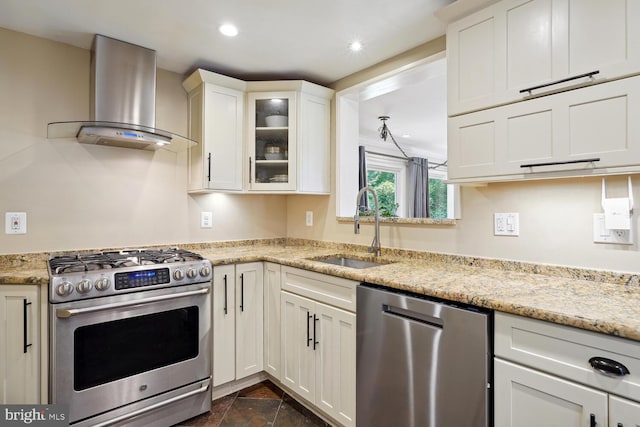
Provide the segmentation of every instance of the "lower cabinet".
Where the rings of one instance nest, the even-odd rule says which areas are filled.
[[[264,332],[263,338],[264,348],[264,370],[277,380],[281,380],[281,277],[281,265],[272,263],[264,262]]]
[[[495,321],[494,396],[495,406],[495,427],[530,427],[547,426],[576,427],[634,427],[640,424],[640,402],[634,401],[640,394],[640,356],[639,343],[605,335],[496,312]],[[611,360],[628,368],[628,373],[604,366],[604,370],[612,370],[606,375],[592,368],[594,358],[612,366]]]
[[[2,285],[0,291],[0,404],[35,404],[40,403],[40,321],[39,287],[31,285]]]
[[[282,266],[281,319],[281,340],[282,360],[280,381],[297,394],[345,426],[355,426],[355,397],[356,323],[355,307],[345,309],[330,305],[330,301],[341,300],[343,305],[350,306],[342,296],[347,295],[355,303],[355,282]]]
[[[263,370],[263,262],[217,266],[213,268],[213,308],[212,312],[213,344],[213,387],[240,379],[259,372]]]

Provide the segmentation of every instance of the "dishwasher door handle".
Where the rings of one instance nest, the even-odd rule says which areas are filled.
[[[429,326],[438,328],[443,329],[444,323],[442,319],[437,317],[422,313],[386,304],[382,304],[382,309],[383,313],[393,316],[401,318],[406,320],[410,320],[418,322]]]

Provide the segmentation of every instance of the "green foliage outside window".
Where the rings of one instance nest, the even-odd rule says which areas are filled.
[[[398,205],[396,202],[396,182],[395,184],[396,175],[391,172],[380,171],[369,169],[367,171],[367,185],[376,191],[378,197],[380,217],[391,217],[396,216]],[[374,204],[372,195],[368,193],[368,197],[370,212],[372,216]]]
[[[429,218],[447,218],[447,185],[443,180],[439,179],[429,178]]]

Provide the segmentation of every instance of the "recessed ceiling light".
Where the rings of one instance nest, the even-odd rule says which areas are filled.
[[[238,30],[234,25],[230,24],[224,24],[219,27],[219,32],[228,37],[233,37],[237,35],[238,34]]]
[[[402,134],[402,138],[410,138],[411,136],[411,134]]]
[[[358,52],[358,51],[362,50],[363,46],[361,42],[357,40],[354,41],[349,44],[349,49],[354,52]]]

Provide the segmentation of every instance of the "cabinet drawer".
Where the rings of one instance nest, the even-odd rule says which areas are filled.
[[[496,356],[547,372],[562,377],[625,397],[640,401],[640,342],[633,341],[565,326],[503,313],[495,312],[495,333],[494,350]],[[588,362],[593,357],[601,357],[614,360],[626,366],[630,373],[621,377],[611,377],[595,371]]]
[[[356,287],[359,283],[354,281],[290,267],[283,266],[281,271],[282,283],[282,289],[303,296],[340,308],[354,312],[356,311]]]

